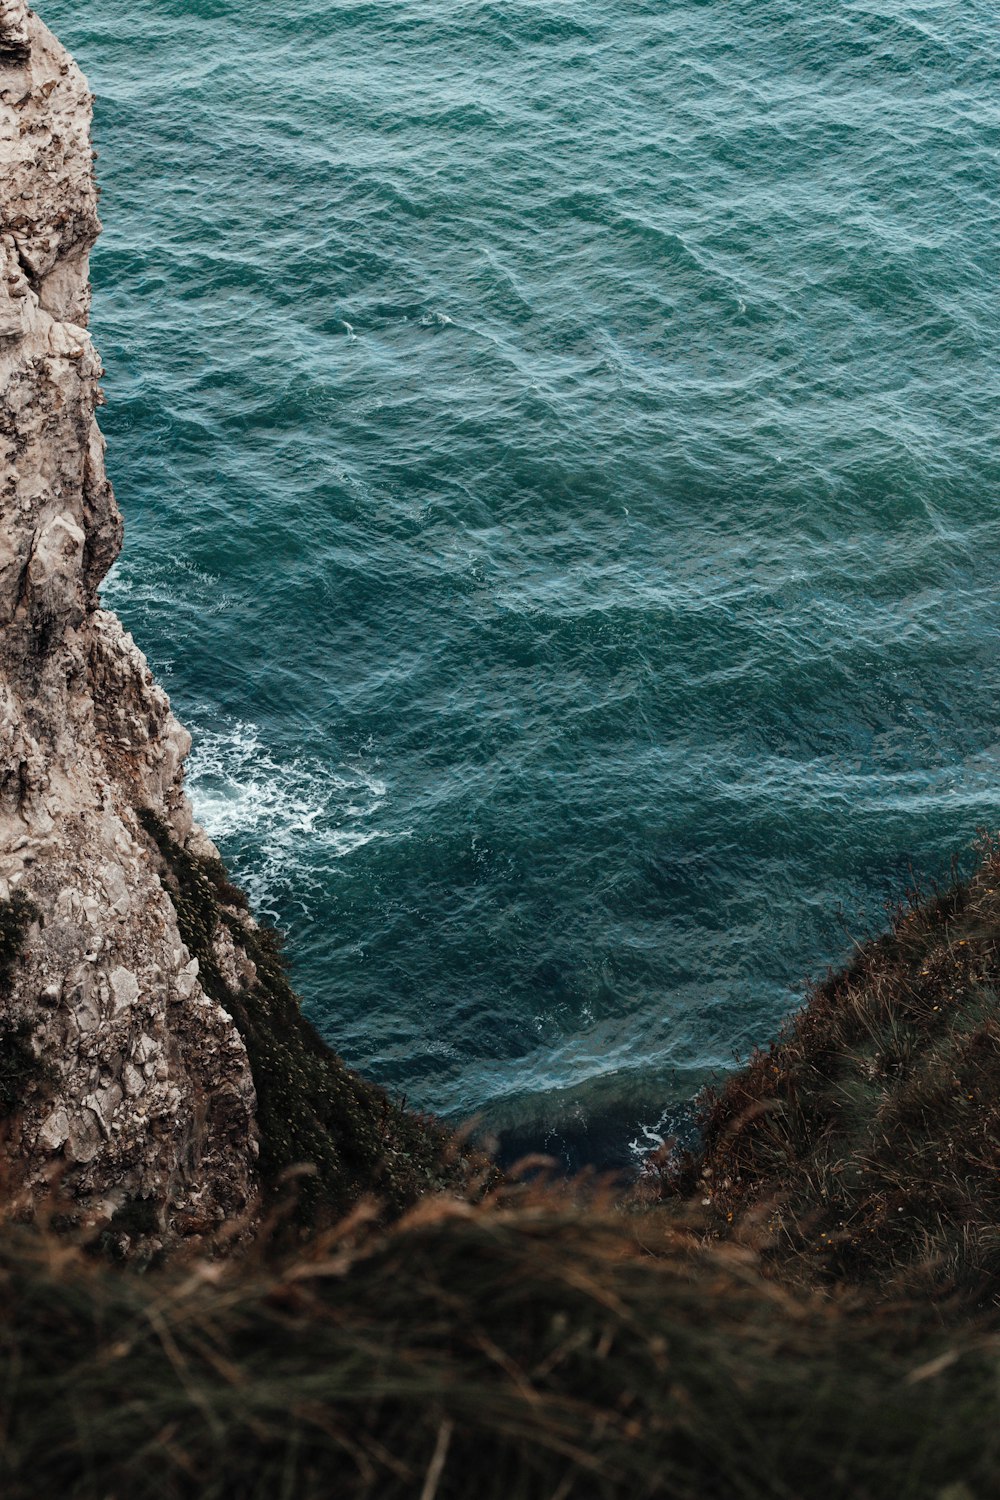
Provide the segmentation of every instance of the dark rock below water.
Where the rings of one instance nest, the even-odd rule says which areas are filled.
[[[551,1157],[557,1171],[573,1174],[588,1170],[629,1178],[636,1174],[645,1155],[667,1139],[685,1148],[693,1148],[696,1138],[694,1097],[704,1081],[701,1077],[667,1080],[638,1088],[634,1081],[614,1075],[552,1097],[529,1100],[484,1127],[483,1138],[494,1144],[499,1165],[508,1171],[524,1158],[537,1155]]]

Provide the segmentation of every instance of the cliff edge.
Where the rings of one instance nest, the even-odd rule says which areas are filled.
[[[245,1211],[254,1188],[255,1093],[245,1046],[230,1014],[204,991],[138,811],[153,812],[180,844],[210,852],[181,789],[182,765],[190,744],[135,644],[114,615],[99,608],[98,586],[120,550],[123,524],[104,470],[104,443],[95,418],[102,367],[88,333],[89,252],[100,230],[90,137],[91,97],[82,73],[43,24],[16,0],[0,4],[0,906],[8,958],[0,999],[7,1167],[30,1199],[57,1175],[63,1191],[94,1216],[110,1218],[128,1200],[145,1200],[165,1229],[183,1215],[204,1224]]]
[[[181,784],[190,739],[117,616],[100,608],[98,587],[122,546],[122,521],[105,471],[104,444],[96,419],[102,369],[89,334],[89,252],[100,230],[90,137],[92,99],[84,76],[45,26],[18,0],[0,0],[0,1169],[27,1214],[54,1188],[75,1221],[163,1239],[204,1234],[251,1211],[258,1195],[294,1163],[309,1162],[312,1201],[334,1214],[368,1188],[403,1204],[443,1170],[444,1134],[399,1112],[380,1091],[351,1074],[302,1019],[272,938],[258,930],[191,811]]]

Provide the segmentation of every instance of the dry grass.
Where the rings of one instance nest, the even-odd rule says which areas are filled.
[[[792,1294],[759,1277],[749,1256],[735,1247],[698,1249],[658,1210],[636,1216],[540,1194],[478,1207],[432,1199],[373,1240],[365,1210],[277,1267],[261,1258],[225,1263],[190,1263],[143,1276],[104,1266],[38,1231],[0,1230],[0,1489],[6,1500],[263,1500],[338,1497],[350,1500],[636,1500],[656,1496],[790,1500],[938,1500],[949,1484],[964,1483],[963,1497],[993,1495],[1000,1484],[998,1341],[967,1331],[958,1344],[905,1309],[878,1312]]]
[[[502,1187],[427,1123],[416,1121],[345,1070],[302,1020],[276,951],[260,938],[257,988],[228,998],[249,1043],[261,1094],[272,1229],[228,1259],[205,1262],[179,1256],[156,1271],[114,1266],[47,1229],[0,1223],[0,1494],[7,1500],[697,1500],[986,1500],[1000,1489],[1000,851],[989,842],[973,879],[899,909],[887,935],[861,948],[848,969],[825,980],[778,1040],[706,1101],[704,1151],[649,1172],[642,1195],[624,1209],[595,1187]],[[240,920],[222,871],[188,860],[157,831],[186,939],[213,984],[211,937],[219,921]],[[287,1166],[309,1160],[300,1229],[354,1203],[348,1216],[303,1244],[277,1227]],[[381,1183],[380,1202],[356,1198],[372,1180]],[[441,1193],[449,1178],[477,1202]]]
[[[1000,845],[985,839],[975,875],[925,899],[915,895],[895,913],[889,933],[859,948],[850,966],[821,983],[778,1040],[704,1100],[704,1149],[663,1173],[668,1191],[695,1192],[708,1201],[713,1231],[765,1246],[772,1264],[807,1280],[837,1280],[897,1290],[927,1290],[990,1302],[1000,1289]]]

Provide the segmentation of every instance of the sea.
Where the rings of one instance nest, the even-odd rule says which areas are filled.
[[[261,918],[285,929],[294,979],[314,1025],[357,1067],[413,1106],[493,1133],[508,1156],[541,1149],[568,1166],[623,1167],[687,1123],[696,1091],[773,1036],[815,978],[842,961],[910,889],[930,890],[1000,817],[1000,91],[995,5],[971,0],[213,0],[37,0],[43,17],[75,54],[94,88],[104,235],[93,257],[93,327],[106,367],[108,466],[128,525],[124,553],[104,587],[195,737],[187,783],[197,811]]]

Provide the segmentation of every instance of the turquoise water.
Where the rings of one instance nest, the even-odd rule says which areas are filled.
[[[126,551],[107,588],[196,737],[189,782],[198,810],[259,909],[284,925],[308,1012],[351,1061],[428,1109],[486,1118],[574,1157],[620,1160],[732,1055],[768,1038],[813,976],[874,924],[913,871],[938,876],[979,824],[1000,822],[1000,450],[995,431],[1000,379],[1000,81],[993,6],[971,3],[606,0],[200,0],[50,0],[43,15],[77,54],[96,91],[105,237],[94,257],[94,326],[107,366],[109,465],[128,524]]]

